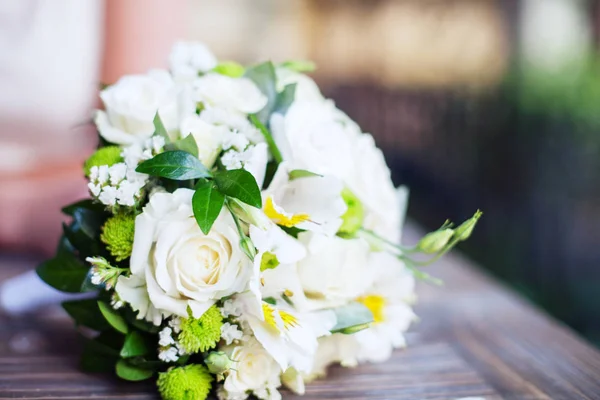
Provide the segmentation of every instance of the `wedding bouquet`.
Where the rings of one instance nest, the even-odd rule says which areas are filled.
[[[100,136],[100,147],[83,165],[91,197],[62,209],[70,218],[54,258],[37,267],[39,276],[52,287],[67,292],[90,292],[88,297],[62,303],[86,339],[82,365],[88,371],[114,370],[120,378],[135,381],[157,377],[158,390],[164,399],[205,399],[212,390],[221,399],[280,399],[280,385],[303,394],[305,382],[324,376],[327,365],[338,362],[345,366],[386,360],[394,349],[405,345],[403,333],[415,318],[412,308],[415,278],[434,280],[420,269],[470,235],[481,212],[454,229],[449,222],[421,239],[417,245],[408,249],[399,245],[407,191],[394,188],[381,151],[376,147],[373,138],[321,94],[314,81],[302,73],[313,67],[307,62],[264,63],[246,68],[231,62],[219,63],[206,47],[197,43],[178,43],[170,56],[170,70],[153,70],[144,75],[126,76],[101,91],[104,110],[97,110],[94,120]],[[414,256],[418,253],[429,255],[429,260]]]

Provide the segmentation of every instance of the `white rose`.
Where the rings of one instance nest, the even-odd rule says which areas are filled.
[[[198,149],[198,158],[206,167],[211,168],[221,150],[223,141],[228,133],[227,127],[213,125],[206,122],[196,115],[192,115],[187,117],[182,121],[180,130],[183,137],[191,134],[196,142]]]
[[[347,177],[345,183],[361,201],[366,211],[363,227],[374,231],[389,240],[398,243],[400,239],[403,217],[407,206],[408,194],[406,188],[396,189],[393,184],[390,171],[385,161],[382,151],[376,145],[372,136],[368,134],[364,134],[356,138],[352,159],[359,166],[353,175]]]
[[[307,76],[307,75],[296,72],[289,69],[280,67],[276,69],[278,91],[282,91],[287,85],[296,84],[294,100],[295,102],[306,101],[323,101],[324,98],[314,80]]]
[[[299,102],[294,102],[289,109],[285,116],[274,114],[271,119],[271,126],[274,139],[282,154],[283,158],[296,168],[305,169],[321,174],[331,174],[343,180],[347,177],[352,175],[359,166],[352,158],[355,140],[361,131],[342,112],[336,109],[332,101]]]
[[[177,79],[187,80],[195,78],[201,73],[211,70],[217,65],[217,59],[204,44],[195,42],[177,42],[173,47],[169,59],[170,70]]]
[[[223,384],[223,388],[227,393],[226,398],[235,398],[236,395],[245,393],[251,391],[260,398],[279,399],[281,398],[277,390],[280,385],[280,379],[281,369],[278,364],[255,338],[251,337],[240,345],[228,346],[222,349],[228,355],[230,359],[235,360],[234,366],[229,372]]]
[[[194,81],[194,90],[195,100],[204,103],[208,106],[219,108],[245,114],[255,113],[261,110],[267,104],[267,98],[251,80],[247,78],[233,78],[215,73],[209,73]]]
[[[335,236],[331,237],[310,232],[299,233],[298,239],[307,247],[308,255],[297,263],[297,270],[299,278],[307,298],[313,300],[316,308],[340,306],[360,296],[370,284],[368,268],[369,245],[361,239],[343,239]]]
[[[252,263],[239,247],[239,236],[231,215],[225,211],[221,213],[208,235],[204,235],[199,228],[193,215],[191,204],[193,191],[188,189],[180,189],[172,193],[157,193],[151,197],[143,212],[136,218],[134,242],[130,265],[132,276],[136,277],[135,288],[127,278],[120,278],[116,286],[118,295],[127,291],[129,302],[134,310],[139,311],[139,318],[149,317],[142,312],[149,302],[153,307],[160,311],[164,317],[174,314],[183,317],[188,317],[188,306],[195,317],[200,317],[216,300],[245,289],[252,273]],[[132,299],[131,292],[135,289],[136,296]]]
[[[153,121],[156,113],[158,112],[167,130],[176,129],[179,115],[178,92],[169,74],[165,71],[156,70],[144,75],[134,75],[124,76],[117,82],[101,92],[100,95],[106,111],[98,110],[95,116],[95,122],[101,136],[109,142],[122,145],[128,145],[142,141],[150,137],[155,131]]]

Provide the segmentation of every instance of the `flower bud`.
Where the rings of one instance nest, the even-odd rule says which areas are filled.
[[[250,259],[254,259],[256,255],[256,250],[254,245],[250,238],[246,237],[242,237],[240,241],[240,246],[242,250]]]
[[[463,241],[469,238],[477,222],[483,214],[480,210],[476,210],[478,211],[468,220],[464,222],[459,226],[455,230],[454,234],[458,241]]]
[[[217,375],[221,375],[230,370],[233,364],[233,362],[226,353],[220,351],[216,352],[211,352],[205,357],[204,362],[210,373]]]
[[[268,269],[273,269],[277,267],[280,263],[276,255],[270,252],[264,252],[261,258],[260,272],[264,271]]]
[[[364,218],[364,209],[360,200],[348,188],[344,188],[341,195],[347,206],[347,210],[342,217],[343,222],[337,233],[350,236],[357,232],[362,226]]]
[[[429,254],[434,254],[442,250],[447,244],[450,239],[454,234],[454,231],[451,229],[446,228],[446,229],[439,230],[429,233],[422,238],[417,245],[417,249],[424,253]]]

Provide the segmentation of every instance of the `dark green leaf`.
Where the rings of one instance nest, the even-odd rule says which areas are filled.
[[[208,234],[214,222],[219,215],[223,206],[225,199],[224,195],[220,192],[214,182],[205,180],[198,183],[192,199],[192,203],[194,216],[199,226],[204,234]]]
[[[113,371],[119,358],[119,349],[122,347],[124,338],[123,335],[113,331],[107,331],[102,333],[93,339],[85,338],[85,343],[81,361],[81,366],[84,371],[89,372],[108,372]]]
[[[56,289],[64,292],[75,293],[79,292],[82,284],[88,272],[88,268],[84,266],[72,255],[68,253],[64,253],[44,262],[37,267],[36,271],[39,277],[46,283]]]
[[[76,324],[90,328],[94,330],[101,331],[107,330],[110,326],[103,317],[98,307],[97,300],[93,299],[85,299],[81,300],[75,300],[63,302],[62,305],[65,310],[74,320]]]
[[[249,118],[251,123],[257,128],[258,128],[265,140],[268,146],[270,151],[274,158],[277,163],[283,162],[283,158],[271,134],[264,124],[260,122],[259,118],[255,115],[250,115]]]
[[[294,101],[295,100],[296,84],[290,84],[286,86],[282,92],[278,93],[276,100],[276,103],[274,107],[273,112],[274,113],[286,114],[289,108]]]
[[[138,367],[143,369],[156,371],[159,370],[164,369],[165,365],[164,361],[156,360],[147,360],[146,357],[138,356],[136,357],[128,358],[127,361],[130,365]],[[182,359],[184,357],[180,357],[178,361]]]
[[[219,189],[219,191],[225,195],[236,198],[245,203],[257,208],[262,208],[262,200],[260,190],[253,175],[249,172],[243,169],[236,169],[220,172],[215,175],[215,181]]]
[[[366,306],[361,303],[353,302],[346,305],[333,309],[337,319],[337,323],[330,332],[335,333],[344,333],[355,332],[361,329],[363,329],[374,320],[372,312]]]
[[[292,180],[308,177],[322,177],[322,175],[317,174],[307,170],[300,169],[296,169],[289,172],[289,179]]]
[[[252,67],[246,70],[245,76],[253,81],[267,98],[268,99],[267,103],[263,109],[257,113],[257,117],[263,124],[267,123],[274,108],[276,103],[277,94],[276,83],[276,75],[274,65],[270,62],[266,62]]]
[[[187,180],[201,178],[206,178],[211,176],[210,172],[195,156],[185,151],[177,150],[175,151],[168,151],[157,155],[151,159],[143,162],[136,168],[136,172],[145,173],[151,175],[176,180]]]
[[[102,204],[94,202],[92,199],[84,199],[79,201],[78,201],[62,208],[62,212],[67,215],[73,217],[76,210],[83,209],[91,211],[95,213],[105,213],[105,206]]]
[[[116,374],[121,378],[125,380],[132,381],[140,381],[145,380],[153,376],[153,371],[132,365],[124,360],[119,360],[116,365]]]
[[[119,355],[123,358],[142,356],[148,354],[151,350],[146,340],[138,331],[133,331],[126,335],[125,341]]]
[[[196,157],[198,157],[198,147],[195,139],[192,134],[189,134],[184,138],[176,141],[166,146],[166,150],[178,150],[185,151],[191,154]]]
[[[152,323],[142,319],[137,319],[137,312],[133,311],[129,306],[124,308],[120,309],[122,315],[125,319],[128,324],[129,325],[140,331],[155,334],[161,330],[160,326],[156,326],[152,324]]]
[[[98,239],[88,235],[83,231],[81,226],[77,221],[73,221],[70,225],[63,224],[63,234],[75,250],[73,253],[77,254],[79,259],[83,261],[87,256],[101,256],[105,255],[105,251],[102,251],[103,247]]]
[[[127,334],[129,330],[126,322],[122,316],[108,304],[99,300],[97,303],[100,311],[108,323],[116,330],[124,334]]]
[[[155,115],[155,116],[153,121],[155,129],[154,135],[162,136],[164,139],[166,144],[170,143],[170,137],[158,113],[158,111]]]

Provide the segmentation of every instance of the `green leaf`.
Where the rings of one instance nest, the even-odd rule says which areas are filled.
[[[298,169],[290,171],[288,175],[290,180],[293,180],[301,178],[312,177],[322,177],[322,175],[306,170],[301,169]]]
[[[143,356],[150,353],[151,350],[146,340],[138,331],[133,331],[126,335],[125,341],[122,348],[120,352],[120,357],[125,358]]]
[[[179,150],[187,152],[191,154],[196,157],[198,157],[198,147],[195,139],[192,134],[189,134],[184,138],[176,141],[166,146],[166,150]]]
[[[99,300],[97,303],[100,311],[108,323],[116,330],[124,334],[127,334],[129,330],[126,322],[124,318],[115,310],[108,304]]]
[[[62,208],[62,212],[67,215],[73,217],[76,211],[80,209],[83,209],[91,211],[95,213],[105,213],[105,206],[102,204],[94,202],[92,199],[84,199],[79,201],[78,201]]]
[[[278,93],[273,111],[275,113],[286,114],[289,108],[295,99],[296,85],[294,82],[293,84],[286,85],[282,92]]]
[[[199,226],[204,234],[208,234],[213,224],[219,215],[223,206],[226,197],[220,192],[214,182],[205,180],[200,182],[196,185],[196,189],[192,199],[192,204],[194,216]]]
[[[213,70],[213,71],[222,75],[228,76],[233,78],[237,78],[243,76],[245,72],[245,68],[241,65],[235,62],[228,61],[222,62],[217,65]]]
[[[121,378],[125,380],[132,381],[140,381],[148,379],[153,376],[153,371],[129,364],[126,360],[119,360],[116,365],[116,374]]]
[[[155,129],[154,135],[162,136],[165,140],[165,144],[167,144],[171,142],[170,136],[169,135],[158,113],[158,111],[155,115],[153,122]]]
[[[136,172],[145,173],[151,175],[176,180],[186,180],[211,177],[210,171],[193,155],[185,151],[177,150],[175,151],[168,151],[157,155],[151,159],[143,162],[136,168]]]
[[[361,303],[353,302],[346,305],[333,309],[337,319],[337,323],[330,332],[335,333],[353,333],[365,328],[374,320],[372,312],[367,307]]]
[[[270,151],[274,158],[277,163],[280,163],[284,160],[270,132],[269,131],[256,115],[251,114],[249,117],[250,122],[257,128],[258,128],[261,133],[265,139]]]
[[[243,169],[236,169],[234,170],[222,171],[215,175],[215,182],[219,189],[219,191],[225,195],[236,198],[245,203],[257,208],[262,208],[262,200],[260,190],[254,177],[251,173]]]
[[[62,306],[75,322],[76,324],[90,328],[97,331],[103,331],[109,328],[110,326],[103,317],[103,316],[98,307],[97,300],[93,299],[84,299],[82,300],[78,300],[66,301],[62,303]]]
[[[51,259],[44,262],[37,267],[36,271],[39,277],[46,283],[56,289],[65,292],[74,293],[78,293],[85,278],[88,272],[88,268],[82,265],[72,254],[66,253],[62,253]]]
[[[267,123],[274,108],[276,103],[277,94],[276,84],[277,80],[274,65],[270,62],[266,62],[252,67],[246,70],[245,76],[253,81],[267,98],[268,99],[267,103],[263,109],[257,113],[257,117],[263,124]]]
[[[308,72],[312,72],[316,69],[316,65],[314,62],[305,60],[288,60],[290,61],[282,62],[281,66],[290,70],[301,73]]]

